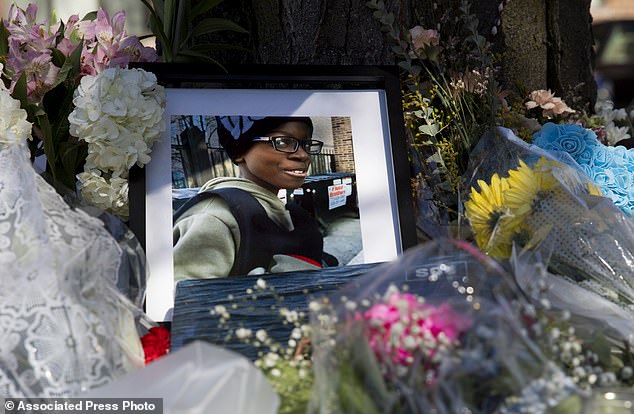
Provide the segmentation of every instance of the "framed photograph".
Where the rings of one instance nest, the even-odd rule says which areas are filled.
[[[298,203],[315,217],[324,236],[324,251],[334,256],[339,266],[384,262],[394,259],[406,249],[416,244],[414,212],[410,186],[410,176],[402,113],[398,68],[389,66],[296,66],[260,65],[229,68],[227,73],[213,66],[157,63],[135,65],[155,74],[166,90],[165,132],[152,150],[152,161],[143,169],[132,170],[130,182],[130,226],[145,247],[151,277],[147,281],[146,312],[156,321],[171,321],[175,291],[172,246],[173,215],[180,205],[195,194],[204,183],[213,178],[238,175],[237,170],[218,143],[216,116],[248,116],[254,118],[270,116],[309,116],[314,127],[313,138],[324,142],[321,154],[311,156],[311,166],[302,188],[277,194],[286,202]]]

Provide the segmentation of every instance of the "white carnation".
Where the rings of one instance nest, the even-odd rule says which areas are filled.
[[[128,183],[126,179],[118,177],[112,177],[108,180],[101,176],[99,171],[93,170],[78,174],[77,176],[82,197],[93,206],[97,207],[110,212],[124,219],[128,218],[128,207],[127,203],[128,193]]]
[[[69,116],[71,134],[89,143],[86,169],[98,169],[111,172],[115,177],[127,177],[127,171],[135,164],[142,166],[149,162],[152,144],[157,140],[164,129],[163,114],[165,103],[164,88],[157,84],[156,76],[141,69],[132,69],[110,68],[94,76],[84,76],[75,93],[74,100],[75,109]]]
[[[31,125],[27,120],[27,115],[26,111],[20,108],[20,102],[10,96],[9,90],[1,86],[0,91],[0,144],[6,144],[19,143],[31,138]]]

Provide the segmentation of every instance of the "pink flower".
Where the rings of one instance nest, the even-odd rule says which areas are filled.
[[[12,80],[11,91],[15,86],[16,81],[24,74],[27,81],[27,94],[31,102],[39,102],[55,81],[60,68],[52,64],[52,49],[57,49],[68,56],[76,47],[66,37],[60,36],[58,32],[61,24],[48,27],[48,22],[39,25],[36,21],[37,8],[34,4],[30,4],[25,11],[16,6],[11,6],[8,19],[4,23],[9,33],[9,52],[7,58],[7,72],[11,74]],[[78,20],[77,16],[73,16],[65,26],[64,36],[72,30]]]
[[[117,67],[126,67],[130,62],[155,61],[159,59],[154,49],[142,45],[136,36],[127,36],[124,30],[125,22],[125,13],[121,11],[114,14],[111,21],[106,10],[100,9],[97,13],[97,19],[93,21],[87,21],[79,23],[79,31],[85,36],[85,48],[82,54],[82,71],[92,75],[97,74],[108,68]]]
[[[428,46],[435,46],[439,45],[439,34],[436,30],[430,29],[425,29],[421,26],[416,26],[409,30],[415,52]]]
[[[77,47],[79,37],[84,39],[81,61],[81,74],[96,74],[110,67],[126,67],[130,62],[149,61],[157,61],[158,57],[152,48],[144,47],[136,36],[127,36],[124,30],[125,20],[125,12],[117,12],[110,21],[109,15],[102,9],[98,10],[96,20],[79,21],[78,15],[71,16],[61,30],[62,24],[58,22],[50,27],[48,23],[40,24],[36,23],[37,7],[32,3],[24,10],[16,6],[11,6],[8,19],[4,22],[9,34],[9,50],[6,67],[11,76],[12,82],[11,91],[22,74],[27,76],[27,93],[31,102],[39,102],[55,81],[60,68],[52,63],[52,50],[56,49],[68,57]]]
[[[373,306],[362,315],[358,315],[356,319],[365,321],[365,332],[370,346],[380,362],[391,360],[401,366],[407,367],[412,365],[417,357],[422,358],[425,365],[432,366],[436,363],[435,359],[439,351],[449,349],[457,344],[459,338],[471,325],[471,321],[455,312],[447,303],[437,307],[425,304],[417,296],[392,290],[383,303],[378,303]]]
[[[535,90],[529,94],[529,100],[525,104],[526,108],[530,110],[534,108],[541,107],[543,116],[550,118],[555,115],[560,115],[566,113],[576,113],[573,109],[569,108],[567,104],[560,98],[554,96],[550,90]]]

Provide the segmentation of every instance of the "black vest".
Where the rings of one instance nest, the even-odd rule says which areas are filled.
[[[232,268],[228,276],[236,276],[245,275],[251,270],[257,267],[262,267],[268,271],[273,255],[277,254],[288,255],[296,255],[311,259],[321,265],[322,261],[323,239],[316,221],[306,210],[294,203],[287,203],[286,208],[289,210],[294,227],[294,231],[289,231],[279,226],[269,218],[261,204],[247,191],[236,188],[219,188],[198,194],[190,199],[177,210],[173,218],[174,223],[188,209],[197,203],[214,195],[222,198],[227,204],[238,224],[240,235],[240,245]]]

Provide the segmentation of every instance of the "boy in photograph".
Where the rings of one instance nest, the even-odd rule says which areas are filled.
[[[304,209],[293,203],[285,204],[278,196],[279,190],[292,190],[300,187],[306,178],[312,155],[319,153],[323,145],[321,141],[312,139],[313,125],[309,117],[263,117],[229,116],[217,118],[219,141],[231,159],[239,167],[240,177],[221,177],[210,180],[202,186],[199,193],[178,210],[174,218],[173,236],[175,281],[190,279],[212,278],[252,274],[319,269],[323,259],[323,239],[316,221]]]

